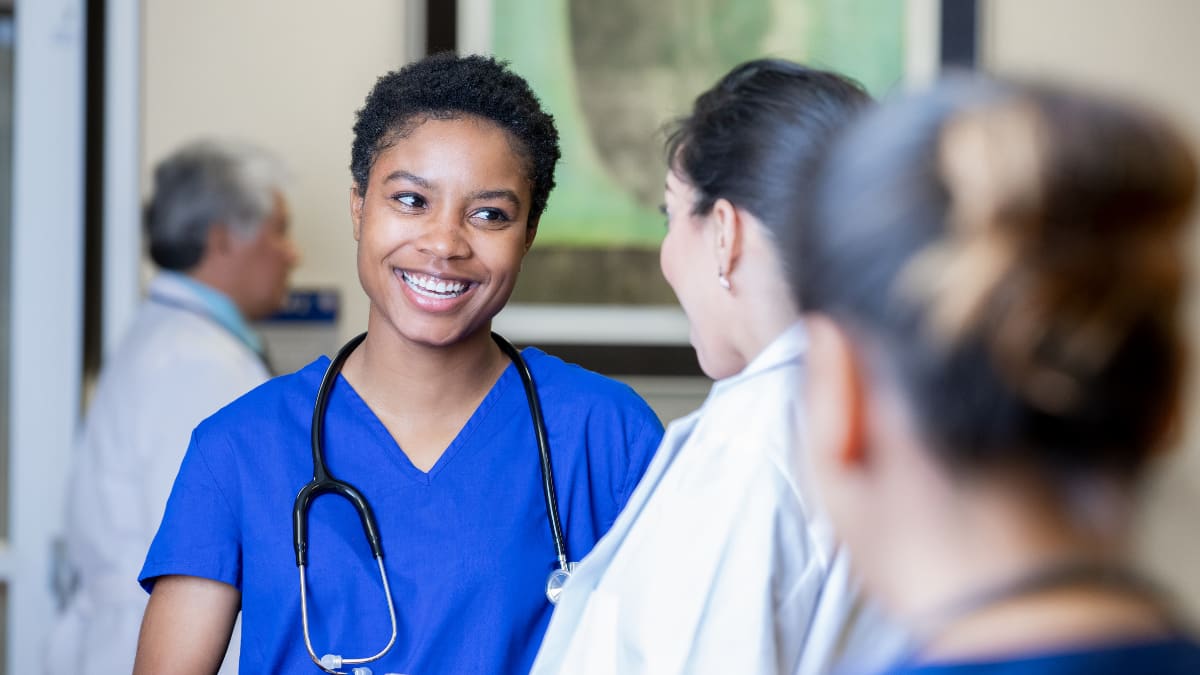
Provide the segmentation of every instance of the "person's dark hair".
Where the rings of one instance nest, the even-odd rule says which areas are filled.
[[[536,224],[555,184],[555,167],[560,155],[557,130],[552,116],[543,110],[538,99],[524,79],[510,70],[506,64],[493,58],[475,55],[461,57],[446,52],[433,55],[380,77],[367,97],[354,125],[350,169],[358,194],[365,194],[371,168],[379,153],[410,132],[420,123],[428,119],[455,119],[469,115],[489,120],[505,130],[515,139],[514,148],[527,162],[531,191],[530,225]]]
[[[860,85],[841,75],[778,59],[761,59],[740,64],[695,100],[692,112],[674,123],[666,141],[666,156],[669,167],[697,192],[694,215],[707,215],[717,200],[722,198],[752,213],[780,243],[796,229],[797,205],[806,200],[816,164],[829,141],[856,113],[870,104],[872,100]]]
[[[1179,304],[1185,265],[1184,229],[1197,178],[1195,161],[1181,138],[1154,116],[1126,105],[1050,87],[966,80],[944,83],[933,92],[875,110],[854,125],[829,155],[795,253],[801,260],[791,277],[802,309],[830,315],[862,346],[873,374],[889,378],[904,395],[920,434],[955,475],[972,476],[982,469],[1025,467],[1050,478],[1094,473],[1133,480],[1162,439],[1177,400],[1184,366]]]
[[[150,256],[160,268],[185,272],[198,264],[204,256],[209,230],[216,225],[226,226],[237,235],[252,236],[276,207],[276,198],[284,189],[287,177],[282,164],[274,155],[252,145],[238,141],[205,139],[192,142],[179,148],[155,167],[153,194],[145,209],[144,218]]]

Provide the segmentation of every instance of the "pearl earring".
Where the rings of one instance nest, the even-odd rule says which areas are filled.
[[[731,285],[728,279],[724,274],[723,271],[719,269],[718,272],[718,282],[721,287],[726,290],[731,290]]]

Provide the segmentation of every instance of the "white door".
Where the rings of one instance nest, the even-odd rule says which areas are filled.
[[[72,442],[79,416],[82,340],[85,0],[18,0],[5,17],[2,64],[12,76],[0,78],[5,90],[0,100],[11,113],[11,127],[4,129],[2,187],[0,286],[0,342],[5,348],[0,354],[0,484],[0,663],[5,673],[37,672],[40,667],[46,631],[55,609],[50,580],[51,543],[62,520],[63,490]]]

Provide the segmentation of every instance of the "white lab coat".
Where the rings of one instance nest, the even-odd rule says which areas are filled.
[[[66,535],[68,560],[79,576],[79,586],[50,636],[47,672],[79,675],[131,673],[140,623],[148,598],[136,580],[159,522],[193,428],[205,418],[269,377],[261,359],[237,337],[208,317],[194,291],[170,276],[159,276],[151,282],[150,293],[170,300],[171,306],[148,299],[138,311],[130,331],[103,369],[77,448],[69,486]],[[223,673],[236,673],[237,630]]]
[[[533,675],[624,675],[824,673],[846,666],[845,651],[851,648],[857,668],[889,661],[902,646],[902,638],[862,602],[829,526],[814,513],[800,451],[797,409],[805,342],[799,323],[784,333],[739,374],[716,383],[700,410],[671,424],[652,463],[613,527],[581,564],[564,589],[532,671]]]

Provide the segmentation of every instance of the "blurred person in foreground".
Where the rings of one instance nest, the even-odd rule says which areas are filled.
[[[807,227],[789,253],[798,261],[792,278],[808,317],[811,359],[805,397],[818,491],[868,586],[916,635],[920,644],[896,673],[1200,673],[1200,648],[1156,587],[1133,568],[1128,554],[1134,498],[1149,461],[1169,443],[1185,368],[1180,297],[1184,285],[1186,224],[1196,185],[1196,161],[1179,136],[1152,115],[1124,104],[1054,88],[979,81],[950,81],[926,94],[885,106],[856,124],[834,149],[815,195]]]
[[[537,674],[821,673],[829,671],[849,651],[878,663],[895,654],[903,642],[864,608],[845,553],[836,546],[828,523],[812,508],[798,427],[795,380],[808,368],[806,337],[790,294],[779,246],[795,237],[798,212],[809,197],[814,170],[830,138],[871,101],[859,85],[837,74],[781,60],[756,60],[738,66],[696,99],[692,112],[678,122],[667,143],[666,201],[667,233],[661,248],[661,268],[688,318],[700,366],[716,383],[701,409],[671,424],[656,456],[623,514],[566,586],[533,670]]]
[[[124,339],[105,364],[78,443],[69,489],[66,536],[68,557],[79,583],[55,629],[49,651],[50,672],[78,674],[131,672],[147,597],[135,581],[160,520],[193,427],[206,417],[269,377],[260,339],[248,323],[272,314],[283,303],[289,273],[299,259],[289,233],[283,167],[275,158],[252,146],[233,142],[203,140],[182,147],[157,165],[145,223],[150,255],[160,270]],[[236,673],[236,644],[227,671]]]

